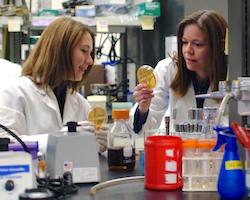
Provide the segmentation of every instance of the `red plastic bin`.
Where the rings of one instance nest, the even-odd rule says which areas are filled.
[[[170,190],[179,189],[183,187],[182,173],[182,141],[180,137],[174,136],[148,136],[145,142],[145,188],[149,189],[162,190]]]

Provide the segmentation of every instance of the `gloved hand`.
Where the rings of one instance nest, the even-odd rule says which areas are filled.
[[[87,131],[91,131],[89,132],[95,133],[95,126],[92,122],[88,121],[80,121],[76,124],[78,124],[77,129],[77,131],[81,131],[82,130]]]
[[[105,151],[106,151],[107,147],[107,135],[109,131],[109,130],[108,126],[104,126],[99,129],[95,131],[97,141],[99,145],[99,152],[102,153]]]
[[[104,126],[99,129],[95,129],[95,125],[92,122],[88,121],[79,121],[78,124],[77,131],[80,130],[84,130],[92,132],[96,135],[96,139],[99,147],[99,152],[102,153],[107,149],[107,138],[108,130],[109,132],[108,126]]]

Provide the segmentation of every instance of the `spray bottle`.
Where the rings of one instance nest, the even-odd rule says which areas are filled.
[[[214,151],[218,150],[224,143],[225,145],[224,155],[222,161],[218,179],[217,184],[217,189],[222,199],[239,199],[244,196],[245,192],[246,192],[245,179],[245,173],[243,169],[243,165],[238,154],[236,139],[236,138],[233,131],[231,127],[219,127],[218,126],[214,127],[214,129],[217,133],[217,143],[213,150]]]

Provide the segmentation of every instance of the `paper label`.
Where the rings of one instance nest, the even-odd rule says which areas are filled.
[[[168,157],[174,157],[174,149],[166,149],[165,151],[165,155]]]
[[[131,141],[129,140],[131,139],[125,138],[114,138],[113,145],[113,147],[119,147],[130,146]]]
[[[14,17],[10,17],[9,19],[8,17],[8,31],[11,32],[19,32],[21,31],[22,19]]]
[[[76,183],[92,182],[96,182],[100,181],[98,179],[98,172],[97,167],[84,167],[82,168],[74,168],[73,171],[73,181]]]
[[[133,150],[131,146],[127,146],[123,148],[123,156],[126,157],[131,157],[133,152]]]
[[[28,165],[10,165],[6,166],[0,166],[0,175],[1,177],[14,175],[17,174],[23,174],[30,173],[30,166]]]
[[[64,161],[63,168],[65,172],[71,172],[73,168],[73,162],[71,161]]]
[[[177,176],[174,172],[174,174],[165,174],[165,183],[168,184],[173,184],[177,183]]]
[[[243,169],[243,166],[241,161],[237,160],[233,160],[229,161],[226,161],[225,164],[225,169],[228,170],[234,170]]]
[[[140,17],[140,21],[142,28],[142,30],[154,30],[154,18],[152,17],[146,16],[148,17]]]
[[[176,172],[177,170],[177,165],[176,161],[166,161],[165,164],[165,171],[167,171]]]
[[[108,25],[108,21],[106,20],[96,20],[96,31],[99,32],[108,32],[109,30]]]

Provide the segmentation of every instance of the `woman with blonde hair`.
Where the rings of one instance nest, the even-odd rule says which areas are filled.
[[[52,22],[48,27],[46,27],[26,61],[24,63],[22,69],[22,75],[17,82],[13,83],[1,93],[0,104],[0,123],[6,126],[20,135],[36,135],[42,133],[48,133],[61,130],[68,121],[76,121],[83,129],[95,132],[94,126],[91,122],[87,121],[87,116],[90,109],[90,105],[84,97],[76,91],[81,86],[84,79],[88,74],[94,62],[95,46],[94,33],[86,26],[80,22],[76,21],[69,17],[59,17]],[[102,129],[97,139],[100,145],[100,150],[103,151],[106,149],[106,139],[107,129]]]

